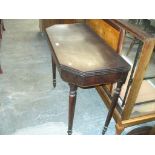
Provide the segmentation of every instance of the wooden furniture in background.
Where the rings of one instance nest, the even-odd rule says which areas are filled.
[[[3,31],[5,31],[4,24],[2,19],[0,19],[0,41],[1,43],[2,35]],[[2,74],[1,64],[0,67],[0,74]],[[1,44],[0,43],[0,45],[1,45]]]
[[[0,39],[2,39],[2,32],[5,31],[4,24],[2,19],[0,19]]]
[[[136,26],[143,30],[148,32],[149,33],[150,32],[152,28],[151,24],[151,20],[145,19],[129,19],[128,22],[131,23],[131,24]],[[129,36],[127,37],[132,40],[128,50],[126,54],[126,55],[130,55],[129,54],[132,49],[134,45],[138,44],[138,46],[137,50],[140,50],[141,48],[141,44],[142,44],[140,40],[135,37]]]
[[[89,88],[101,85],[106,88],[105,84],[118,83],[114,93],[111,97],[111,103],[102,134],[105,133],[109,124],[118,100],[122,85],[124,84],[130,67],[115,51],[119,51],[122,45],[120,45],[122,38],[121,34],[122,34],[121,28],[112,20],[96,20],[105,26],[103,33],[106,36],[107,40],[101,38],[96,34],[98,30],[94,33],[93,20],[89,20],[85,22],[88,24],[73,24],[57,25],[47,28],[47,33],[49,44],[51,48],[52,55],[53,79],[53,86],[56,87],[56,65],[62,79],[68,83],[70,87],[69,100],[69,111],[68,134],[72,134],[72,130],[76,99],[76,92],[78,87],[84,87]],[[115,42],[110,42],[112,37],[120,38]],[[115,47],[117,44],[117,48]]]
[[[108,45],[114,49],[114,52],[119,53],[122,49],[123,44],[124,40],[125,31],[120,26],[116,24],[114,24],[115,22],[111,20],[112,23],[109,23],[109,20],[93,19],[88,19],[87,18],[86,23],[89,27],[91,27],[92,30],[106,42],[107,42]],[[110,90],[111,92],[113,87],[112,85],[113,84],[110,84],[106,86],[106,89]]]
[[[120,53],[123,44],[125,31],[118,25],[113,23],[115,23],[115,22],[111,20],[111,23],[109,23],[109,20],[93,19],[87,19],[86,22],[86,24],[90,26],[92,29],[92,30],[96,32],[96,34],[100,36],[103,40],[107,42],[109,46],[110,46],[116,51],[114,52]]]
[[[143,43],[139,57],[138,62],[136,65],[136,69],[130,82],[130,87],[129,92],[125,101],[124,107],[118,106],[116,108],[113,116],[116,122],[116,134],[121,134],[123,130],[127,127],[132,126],[151,121],[155,120],[155,111],[150,113],[138,114],[134,113],[136,112],[135,110],[137,107],[136,103],[138,95],[142,86],[142,83],[144,78],[145,72],[149,63],[151,56],[152,55],[155,42],[155,38],[149,34],[135,27],[124,21],[120,20],[113,20],[129,33],[138,39]],[[109,96],[107,96],[105,90],[100,86],[95,88],[97,89],[97,90],[104,102],[107,106],[108,108],[111,104],[111,102]],[[147,110],[146,108],[148,107],[145,107],[146,111]],[[144,106],[146,105],[145,103]]]
[[[39,22],[40,31],[42,32],[46,32],[45,31],[46,28],[51,26],[55,24],[69,24],[83,22],[83,20],[81,19],[40,19]]]

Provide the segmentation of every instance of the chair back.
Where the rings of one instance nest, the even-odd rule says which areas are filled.
[[[86,22],[87,25],[99,35],[102,39],[118,53],[120,53],[120,51],[121,51],[124,39],[125,32],[117,23],[116,24],[114,20],[107,19],[103,20],[105,19],[87,19]]]

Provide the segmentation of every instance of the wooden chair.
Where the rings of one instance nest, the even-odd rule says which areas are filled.
[[[137,20],[133,19],[130,19],[128,22],[133,25],[134,25],[145,31],[150,32],[151,30],[150,26],[151,22],[150,20],[146,19],[135,19]],[[133,47],[133,46],[137,44],[138,46],[137,51],[140,51],[142,46],[142,42],[138,39],[135,37],[129,36],[127,35],[128,38],[131,39],[131,43],[128,50],[126,54],[128,56]]]
[[[114,20],[117,24],[124,28],[126,32],[130,33],[133,37],[135,37],[139,40],[141,40],[143,44],[139,57],[138,63],[136,64],[136,68],[133,76],[131,81],[126,80],[128,81],[126,82],[130,82],[130,88],[126,98],[125,103],[123,107],[118,105],[115,109],[113,116],[116,123],[116,134],[121,134],[125,128],[147,122],[154,121],[155,119],[155,113],[154,109],[149,106],[149,112],[147,105],[150,103],[142,103],[138,105],[137,101],[139,97],[138,98],[141,88],[143,91],[143,88],[146,89],[146,87],[143,87],[144,80],[145,78],[145,74],[146,70],[151,58],[153,51],[155,43],[155,37],[149,34],[134,26],[123,20]],[[106,95],[105,90],[101,87],[100,86],[96,88],[99,94],[108,108],[111,104],[109,96]],[[137,112],[138,106],[139,108],[143,108],[144,112],[138,111]],[[125,92],[126,91],[126,87],[124,87]],[[143,97],[147,96],[143,94]],[[155,101],[154,103],[151,104],[155,104]],[[152,87],[151,90],[152,92]]]

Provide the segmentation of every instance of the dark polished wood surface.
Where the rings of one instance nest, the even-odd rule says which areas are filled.
[[[69,82],[73,83],[82,87],[82,86],[95,85],[112,82],[112,83],[116,82],[120,78],[121,74],[118,74],[119,72],[124,73],[129,71],[129,65],[109,46],[86,25],[84,24],[65,24],[63,25],[57,25],[47,28],[47,33],[54,52],[52,57],[54,57],[62,78],[66,81]],[[72,74],[72,78],[67,81],[66,75]],[[115,77],[112,81],[111,74]],[[92,78],[96,75],[96,80]],[[94,82],[91,81],[94,80]]]
[[[109,46],[94,32],[85,24],[65,24],[63,25],[55,25],[50,27],[46,29],[48,40],[51,49],[52,55],[53,79],[53,86],[56,87],[56,74],[55,69],[57,65],[57,67],[61,77],[63,80],[69,83],[70,90],[69,97],[69,115],[68,130],[68,134],[72,134],[72,130],[74,114],[75,109],[76,97],[76,93],[78,86],[83,87],[87,87],[99,85],[104,84],[111,84],[117,82],[117,87],[114,93],[112,100],[112,105],[108,113],[102,134],[104,134],[106,131],[112,117],[113,112],[116,106],[121,89],[122,86],[125,82],[128,72],[130,68],[129,64],[125,61]]]

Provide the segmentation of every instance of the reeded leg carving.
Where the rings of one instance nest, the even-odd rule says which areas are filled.
[[[69,99],[69,107],[68,122],[68,135],[71,135],[72,133],[72,129],[74,116],[75,108],[76,100],[76,96],[77,86],[70,84],[69,83],[70,88]]]
[[[0,65],[0,74],[2,74],[2,70]]]
[[[55,89],[56,85],[56,65],[52,56],[52,66],[53,78],[53,86]]]
[[[5,30],[5,29],[3,21],[2,22],[2,28],[4,32]]]
[[[110,122],[115,108],[118,102],[118,98],[121,90],[121,88],[123,84],[124,83],[120,81],[120,82],[117,83],[117,88],[116,88],[113,96],[112,103],[107,116],[104,127],[102,133],[103,136],[107,130],[108,126]]]

